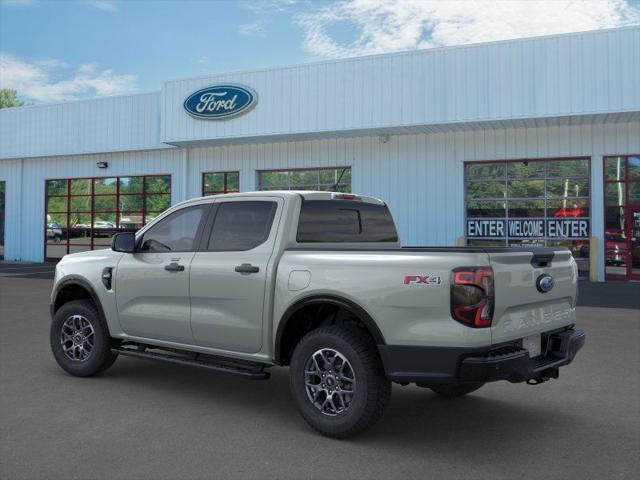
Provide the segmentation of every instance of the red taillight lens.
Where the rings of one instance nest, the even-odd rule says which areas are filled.
[[[461,267],[453,270],[451,284],[451,314],[454,319],[470,327],[479,328],[491,327],[494,309],[494,288],[493,271],[491,267]]]

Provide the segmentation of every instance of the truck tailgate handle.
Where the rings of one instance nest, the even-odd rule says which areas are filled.
[[[185,267],[175,262],[174,262],[165,266],[164,268],[166,271],[175,272],[184,271]]]
[[[235,271],[239,273],[258,273],[259,271],[259,267],[246,263],[244,263],[240,265],[235,267]]]

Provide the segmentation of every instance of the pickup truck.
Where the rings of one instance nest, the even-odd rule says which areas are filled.
[[[378,199],[345,193],[296,191],[265,191],[198,198],[175,205],[137,232],[120,232],[113,237],[112,248],[67,255],[57,264],[51,302],[50,342],[54,357],[62,368],[74,376],[90,376],[108,369],[120,355],[200,367],[253,379],[266,379],[272,366],[289,366],[290,390],[303,419],[321,434],[337,438],[352,436],[377,422],[389,402],[392,382],[426,387],[445,397],[461,396],[479,389],[484,383],[499,380],[537,384],[558,376],[559,367],[569,364],[586,340],[583,332],[574,328],[578,272],[570,252],[563,248],[488,248],[462,247],[402,248],[388,206]]]

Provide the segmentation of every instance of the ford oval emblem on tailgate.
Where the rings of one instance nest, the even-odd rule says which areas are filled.
[[[542,293],[546,293],[552,290],[554,286],[554,280],[552,276],[547,274],[542,274],[537,278],[536,283],[537,290]]]

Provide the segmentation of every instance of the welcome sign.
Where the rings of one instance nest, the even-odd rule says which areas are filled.
[[[245,113],[257,104],[257,94],[251,89],[245,86],[232,84],[210,86],[197,91],[188,96],[183,105],[188,114],[196,118],[217,120],[230,118]]]
[[[466,236],[470,238],[503,238],[507,237],[523,239],[544,237],[553,238],[589,238],[589,219],[511,219],[507,220],[501,219],[467,219]]]

